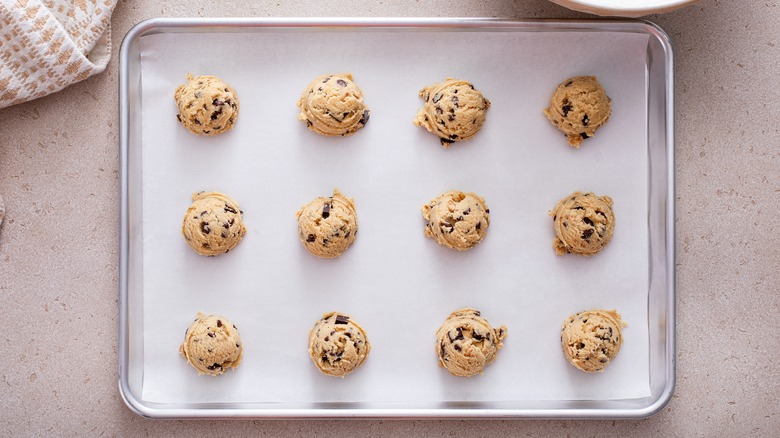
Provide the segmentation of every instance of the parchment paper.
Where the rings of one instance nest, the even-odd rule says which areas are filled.
[[[362,32],[344,30],[237,33],[166,33],[142,37],[144,346],[143,400],[155,402],[464,401],[622,399],[649,396],[646,90],[646,35],[621,33],[559,33],[446,31]],[[443,149],[435,137],[411,122],[421,104],[418,89],[450,76],[469,80],[492,101],[485,126],[474,140]],[[450,312],[465,306],[478,308],[493,325],[507,324],[509,336],[495,363],[481,377],[455,378],[437,365],[433,334]],[[326,138],[313,133],[296,120],[298,96],[311,79],[327,72],[352,72],[372,112],[368,126],[349,138]],[[617,226],[610,245],[595,257],[556,256],[551,248],[554,235],[549,209],[575,189],[612,196]],[[604,373],[590,375],[577,370],[565,362],[558,339],[562,322],[570,313],[593,308],[617,309],[628,323],[623,350]],[[612,99],[613,111],[610,121],[576,151],[541,113],[556,85],[568,76],[596,74]],[[298,241],[294,212],[316,196],[329,195],[335,186],[355,200],[361,229],[356,243],[340,258],[326,261],[309,255]],[[212,258],[195,255],[181,236],[181,223],[193,191],[220,190],[240,202],[249,232],[231,253]],[[464,254],[447,249],[424,237],[421,205],[450,188],[476,192],[485,198],[491,211],[491,226],[482,244]],[[219,75],[236,89],[242,106],[236,128],[218,137],[195,137],[177,123],[173,94],[187,73]],[[320,375],[307,355],[307,335],[317,318],[331,310],[348,313],[366,329],[373,347],[365,366],[343,380]],[[225,315],[238,326],[246,349],[241,367],[218,378],[199,376],[176,351],[197,311]]]

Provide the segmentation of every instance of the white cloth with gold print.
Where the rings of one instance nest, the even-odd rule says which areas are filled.
[[[104,70],[111,56],[110,19],[117,0],[0,0],[0,108],[27,101],[53,93]]]

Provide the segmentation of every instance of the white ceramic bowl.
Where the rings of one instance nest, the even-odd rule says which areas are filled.
[[[663,13],[671,11],[693,3],[698,0],[550,0],[555,3],[573,10],[604,16],[638,17],[651,14]]]

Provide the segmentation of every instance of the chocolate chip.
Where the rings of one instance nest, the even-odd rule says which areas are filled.
[[[210,133],[212,131],[208,130],[204,130],[203,132],[206,134]]]
[[[432,100],[433,102],[434,103],[438,103],[440,99],[441,101],[442,95],[442,93],[438,93],[434,95]]]
[[[446,138],[440,138],[440,141],[444,144],[449,144],[454,143],[454,141]]]
[[[217,368],[222,369],[222,365],[217,363],[214,363],[214,364],[208,367],[206,367],[210,370],[216,370]]]
[[[459,345],[455,344],[454,343],[453,348],[457,351],[462,351],[462,349]]]
[[[443,111],[441,107],[437,106],[435,109],[436,113],[439,114],[443,114]]]
[[[218,126],[214,127],[214,130],[218,130],[221,129],[221,126]]]
[[[216,106],[220,106],[225,105],[225,102],[222,101],[218,99],[214,99],[212,102],[212,105]]]
[[[575,210],[584,210],[584,207],[578,205],[572,208]]]
[[[452,134],[451,136],[450,134],[450,139],[454,140],[458,139],[458,135],[456,134]]]
[[[458,107],[459,100],[457,96],[453,96],[452,99],[451,99],[455,107]]]
[[[448,121],[454,121],[455,119],[455,115],[451,114],[449,114],[448,117]]]
[[[324,339],[325,342],[328,342],[330,338],[329,336],[326,336]]]
[[[464,219],[464,217],[462,216],[460,216],[456,219],[459,221],[463,221]]]
[[[209,225],[208,223],[204,221],[205,222],[201,222],[201,231],[206,234],[209,234],[211,230]]]
[[[337,315],[335,320],[335,324],[348,324],[349,320],[349,317],[344,315]]]
[[[309,234],[307,237],[306,241],[309,242],[315,242],[316,238],[314,234]]]
[[[221,235],[222,238],[224,239],[228,238],[228,233],[226,232],[222,232]]]
[[[226,204],[224,208],[224,211],[229,213],[236,214],[237,212],[235,209],[230,206],[231,205]]]
[[[475,227],[478,230],[482,229],[481,228],[481,222],[478,222]]]
[[[443,360],[446,356],[446,351],[445,344],[443,341],[440,345],[440,356]]]
[[[572,81],[568,81],[564,86],[564,87],[568,87],[572,85],[573,82]]]
[[[594,231],[591,229],[587,229],[582,232],[582,239],[587,241],[592,235]]]
[[[584,139],[587,139],[591,137],[586,133],[584,132],[579,135]]]
[[[236,325],[234,324],[232,325],[234,329],[237,329]]]
[[[589,118],[587,114],[585,114],[582,119],[582,123],[584,126],[588,126],[589,122]]]
[[[488,209],[487,209],[484,211],[488,214],[490,214],[490,210]],[[479,315],[478,311],[477,314],[478,315]]]
[[[572,106],[569,104],[565,104],[567,105],[562,106],[562,113],[565,118],[572,109]]]
[[[469,209],[468,207],[467,209],[463,211],[463,215],[468,215],[471,211],[470,207]]]
[[[222,108],[217,109],[219,110],[213,112],[211,115],[211,120],[216,120],[222,113]],[[214,129],[219,129],[218,127]]]
[[[213,332],[208,332],[207,335],[212,338],[215,338],[215,333]]]
[[[236,344],[236,348],[240,348],[240,344],[236,343],[235,346]]]
[[[195,97],[198,98],[202,97],[202,93],[199,91],[198,91],[194,93]]]
[[[587,224],[588,225],[592,226],[594,225],[592,221],[588,218],[587,217],[583,217],[583,222]]]
[[[222,324],[221,320],[217,320],[217,327],[222,327],[223,324]]]
[[[464,338],[461,326],[460,328],[459,326],[457,329],[457,335],[454,340],[460,340],[464,339]]]
[[[326,246],[327,246],[330,241],[330,240],[326,238],[324,239],[323,240],[323,245]]]
[[[198,119],[194,119],[194,123],[197,125],[201,125],[201,123]]]
[[[605,214],[602,212],[598,210],[596,210],[595,213],[602,216],[602,217],[606,218]]]
[[[349,230],[347,231],[346,232],[344,236],[345,239],[349,237],[350,236],[350,232]]]
[[[336,80],[337,84],[343,87],[346,87],[347,85],[346,81],[345,81],[341,79]]]
[[[442,230],[447,232],[448,234],[453,232],[455,230],[454,229],[453,225],[448,222],[444,222],[439,226],[443,229]]]
[[[368,109],[364,110],[364,111],[360,120],[359,123],[365,126],[369,120],[370,116],[370,112]]]
[[[484,336],[481,335],[477,330],[473,330],[473,338],[476,340],[480,341],[484,340]]]
[[[183,122],[182,121],[180,114],[176,114],[178,115],[176,116],[179,122]]]
[[[471,84],[469,84],[469,87],[473,90],[476,88]]]
[[[322,218],[327,218],[330,216],[331,204],[326,202],[323,207],[322,216]]]

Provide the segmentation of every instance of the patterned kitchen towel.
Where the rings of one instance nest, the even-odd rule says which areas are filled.
[[[111,56],[110,19],[117,0],[0,0],[0,108],[27,101],[50,94],[103,71]]]

